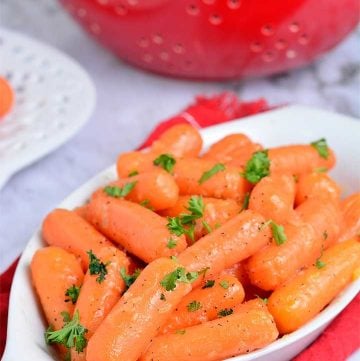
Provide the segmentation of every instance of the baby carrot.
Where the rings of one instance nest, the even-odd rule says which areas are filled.
[[[61,248],[50,246],[37,250],[33,257],[30,265],[32,281],[41,304],[48,323],[56,330],[61,329],[64,323],[61,313],[66,312],[71,316],[74,310],[74,305],[66,294],[68,289],[74,286],[77,287],[81,286],[84,275],[79,262],[73,254],[69,253]]]
[[[153,210],[160,210],[174,206],[178,198],[179,190],[174,178],[168,173],[161,169],[155,169],[152,171],[143,173],[127,178],[122,178],[112,183],[103,189],[109,194],[116,194],[116,191],[126,190],[126,187],[130,187],[130,191],[122,197],[133,202],[139,203]]]
[[[110,246],[113,244],[109,241],[91,225],[75,212],[64,209],[55,209],[47,215],[42,225],[42,234],[45,241],[50,245],[64,248],[66,250],[76,255],[81,261],[82,266],[84,270],[87,270],[89,262],[87,251],[91,250],[96,254],[103,246]]]
[[[360,192],[352,195],[348,197],[343,201],[341,206],[342,210],[342,225],[339,240],[339,242],[352,238],[356,238],[360,241]]]
[[[228,309],[233,308],[243,302],[245,294],[242,286],[238,279],[233,276],[224,274],[208,280],[185,296],[168,319],[161,333],[166,333],[185,328],[218,318],[218,312],[222,309]]]
[[[106,272],[103,281],[99,282],[97,275],[91,275],[90,271],[87,272],[76,304],[75,311],[78,311],[80,316],[80,323],[87,329],[86,338],[89,340],[100,324],[120,298],[126,287],[120,272],[128,272],[129,261],[124,253],[115,247],[103,247],[97,256],[99,261],[106,265]],[[72,361],[76,361],[85,360],[85,352],[79,353],[72,349],[71,358]]]
[[[260,215],[247,209],[228,221],[224,225],[198,240],[198,241],[181,253],[178,258],[179,262],[191,271],[197,271],[203,269],[207,269],[207,278],[247,258],[268,244],[271,239],[271,235],[269,227],[265,223],[265,219]]]
[[[133,152],[128,152],[120,154],[117,160],[117,173],[120,178],[125,178],[130,176],[130,174],[147,172],[156,169],[156,167],[152,162],[157,158],[154,154],[137,151],[131,151]]]
[[[299,205],[307,199],[312,197],[323,198],[329,198],[334,201],[338,203],[341,191],[340,186],[327,174],[323,172],[312,172],[300,176],[297,183],[296,196],[295,201],[296,205]]]
[[[285,230],[286,240],[281,244],[277,245],[275,242],[268,247],[261,250],[249,258],[247,262],[247,268],[249,277],[252,284],[264,290],[274,290],[304,267],[313,263],[320,256],[322,249],[322,238],[315,237],[315,233],[311,225],[303,224],[294,225],[292,224],[285,224]]]
[[[353,272],[359,264],[360,256],[360,244],[354,240],[350,240],[334,245],[324,252],[320,259],[315,264],[299,274],[287,283],[273,292],[268,301],[268,306],[269,310],[273,315],[280,333],[289,333],[297,329],[306,323],[319,313],[351,280]]]
[[[341,216],[338,204],[329,199],[317,198],[309,198],[296,208],[296,213],[302,221],[312,226],[318,239],[323,239],[323,246],[325,249],[335,242],[339,235],[341,224]]]
[[[234,265],[230,267],[223,270],[221,274],[226,274],[231,275],[237,278],[243,286],[246,286],[250,284],[250,282],[246,269],[245,264],[245,260],[241,262],[235,263]]]
[[[14,93],[11,86],[8,81],[4,78],[0,76],[0,95],[1,93],[0,100],[0,118],[4,116],[9,113],[13,105],[14,101]]]
[[[87,361],[99,361],[99,354],[102,361],[113,361],[117,360],[136,361],[148,346],[181,300],[191,289],[191,284],[184,282],[188,280],[184,268],[180,267],[178,263],[170,259],[162,258],[154,261],[146,267],[111,311],[95,332],[93,336],[89,341],[86,358]]]
[[[249,201],[249,209],[253,210],[263,215],[265,218],[270,219],[278,223],[283,223],[293,216],[293,208],[295,196],[295,182],[293,176],[284,174],[280,175],[277,174],[269,176],[263,178],[256,184],[251,193]]]
[[[120,244],[127,250],[146,262],[150,262],[157,258],[175,255],[185,249],[186,245],[186,241],[184,235],[178,236],[171,234],[167,226],[167,220],[150,210],[138,204],[106,195],[101,189],[93,195],[88,205],[88,210],[87,215],[90,222],[104,234],[115,242]]]
[[[167,334],[156,337],[152,342],[150,346],[143,354],[139,361],[166,361],[170,360],[193,361],[216,361],[246,353],[265,346],[277,339],[278,333],[273,319],[262,300],[252,300],[238,307],[235,312],[227,316],[182,330],[175,333]]]
[[[195,227],[194,231],[195,239],[196,240],[207,234],[212,230],[219,227],[227,221],[239,213],[242,207],[234,200],[230,199],[226,200],[206,197],[202,197],[202,205],[203,203],[202,215],[195,222]],[[194,197],[188,196],[180,196],[175,205],[160,212],[161,216],[176,217],[190,213],[189,209],[189,200]]]
[[[179,124],[172,127],[166,131],[160,136],[158,140],[154,141],[151,147],[150,152],[154,154],[159,154],[168,153],[174,156],[179,158],[186,157],[194,157],[198,156],[201,150],[202,146],[202,139],[197,129],[192,126],[188,124]]]

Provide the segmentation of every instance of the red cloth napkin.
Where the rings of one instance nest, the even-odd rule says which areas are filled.
[[[198,127],[205,127],[225,122],[231,120],[271,109],[263,98],[252,102],[242,102],[232,93],[227,92],[209,98],[205,97],[197,97],[194,104],[191,105],[181,113],[172,118],[162,122],[157,126],[140,148],[150,145],[163,132],[173,125],[180,123],[189,123]],[[360,294],[352,302],[336,319],[312,345],[298,356],[294,361],[316,361],[320,360],[333,361],[343,361],[357,349],[360,345],[360,334],[355,326],[357,318],[360,313]],[[7,318],[10,287],[16,267],[18,261],[15,261],[6,272],[0,276],[0,357],[5,347]]]

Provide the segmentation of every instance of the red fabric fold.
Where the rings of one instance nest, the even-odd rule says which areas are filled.
[[[266,101],[262,99],[250,102],[243,102],[238,99],[234,93],[226,92],[212,97],[206,97],[200,96],[196,98],[194,104],[190,105],[181,113],[171,118],[160,123],[149,136],[140,148],[148,146],[166,130],[173,125],[186,122],[194,125],[200,128],[222,123],[234,119],[262,112],[270,109]],[[316,361],[320,360],[333,361],[343,361],[357,349],[360,347],[360,334],[358,326],[358,318],[360,314],[360,294],[351,303],[332,323],[314,343],[293,360],[296,361]],[[0,275],[0,357],[5,347],[7,318],[10,287],[17,264],[17,259],[4,274]]]

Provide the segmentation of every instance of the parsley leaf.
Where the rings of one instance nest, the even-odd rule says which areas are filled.
[[[126,183],[123,187],[115,186],[107,186],[104,188],[104,192],[108,195],[115,198],[121,198],[125,197],[132,191],[135,186],[137,182],[135,181],[136,182]]]
[[[209,224],[204,220],[203,219],[202,224],[203,226],[207,232],[207,233],[211,233],[212,231],[212,230]]]
[[[247,162],[245,168],[244,176],[250,183],[254,184],[260,181],[264,177],[270,175],[270,160],[268,157],[268,150],[259,151],[255,152],[252,156]]]
[[[231,308],[225,308],[223,309],[218,312],[218,317],[225,317],[232,314],[233,313],[233,309]]]
[[[201,303],[198,301],[195,300],[191,302],[187,305],[187,310],[190,312],[194,312],[200,309],[201,307],[202,309]]]
[[[79,312],[77,309],[71,321],[69,314],[65,315],[64,313],[64,326],[59,330],[53,331],[50,327],[45,333],[45,339],[48,344],[52,344],[55,343],[64,345],[68,349],[75,347],[75,350],[79,353],[83,351],[87,344],[87,339],[86,341],[85,334],[89,331],[79,323]]]
[[[248,209],[250,197],[250,192],[246,192],[244,196],[242,207],[242,209],[240,210],[244,210]]]
[[[150,200],[149,199],[145,199],[139,203],[142,206],[151,210],[153,210],[153,208],[150,203]]]
[[[318,140],[310,143],[310,145],[316,149],[320,157],[327,159],[329,155],[329,149],[325,138],[322,138]]]
[[[317,167],[319,168],[315,168],[314,171],[314,172],[319,173],[325,173],[329,170],[328,169],[327,167]]]
[[[286,242],[287,239],[286,235],[284,231],[284,227],[275,223],[274,221],[271,221],[270,224],[272,231],[273,237],[275,241],[275,242],[278,246]]]
[[[129,288],[135,281],[140,274],[141,272],[141,270],[136,268],[133,274],[127,274],[125,267],[122,267],[120,270],[120,274],[127,288]]]
[[[203,217],[204,213],[205,207],[203,200],[204,199],[200,196],[193,196],[189,198],[187,210],[190,211],[192,216],[197,219]]]
[[[317,259],[315,264],[316,268],[320,269],[326,266],[326,264],[318,258],[319,259]]]
[[[65,295],[65,296],[70,297],[65,299],[65,302],[70,302],[71,300],[72,304],[74,304],[76,303],[80,292],[80,289],[81,287],[73,285],[66,290]]]
[[[180,236],[185,233],[185,230],[182,224],[180,217],[167,217],[168,222],[167,227],[171,233],[177,235],[175,236]]]
[[[132,171],[128,174],[128,177],[130,177],[138,175],[140,173],[136,170]]]
[[[172,249],[176,247],[177,246],[177,242],[173,239],[171,237],[168,241],[167,246],[167,248]]]
[[[154,165],[162,167],[165,170],[170,173],[173,171],[174,166],[176,163],[176,161],[174,157],[170,154],[161,154],[160,156],[156,158],[153,162]]]
[[[200,179],[198,180],[199,184],[202,184],[213,176],[219,172],[224,171],[225,169],[225,165],[221,163],[217,163],[209,170],[204,172]]]
[[[215,280],[207,280],[203,286],[202,289],[208,288],[212,288],[214,286],[215,282]]]
[[[196,272],[186,272],[185,268],[181,267],[179,267],[172,272],[168,274],[161,280],[160,284],[168,291],[172,291],[176,288],[176,284],[177,282],[190,283],[194,282],[198,277],[198,273]]]
[[[95,279],[98,283],[102,283],[105,279],[106,274],[108,273],[106,267],[109,263],[105,264],[98,259],[91,249],[90,251],[86,251],[89,257],[89,269],[90,275],[97,275],[99,276]]]
[[[227,289],[229,288],[229,284],[228,281],[224,280],[223,280],[219,283],[222,288]]]

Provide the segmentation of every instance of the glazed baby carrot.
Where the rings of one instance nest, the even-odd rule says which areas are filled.
[[[133,202],[139,203],[153,210],[160,210],[174,206],[178,198],[179,190],[174,178],[168,173],[161,169],[154,169],[153,171],[147,172],[132,176],[128,178],[123,178],[111,183],[111,184],[104,188],[104,191],[110,195],[118,197],[122,197]]]
[[[342,210],[342,223],[340,235],[338,241],[341,242],[351,238],[356,238],[360,241],[360,192],[352,195],[348,197],[343,201],[341,206]]]
[[[296,192],[295,204],[299,205],[307,199],[312,197],[323,198],[329,198],[334,201],[338,203],[341,191],[340,186],[327,174],[323,172],[312,172],[300,176],[297,183]]]
[[[295,182],[293,176],[284,174],[277,174],[269,176],[263,178],[256,184],[251,193],[249,201],[249,209],[253,210],[263,215],[265,218],[270,219],[278,223],[283,223],[293,216],[293,208],[295,196]]]
[[[143,354],[139,361],[166,361],[170,360],[193,361],[216,361],[242,354],[247,353],[256,349],[266,346],[277,338],[278,334],[273,318],[262,301],[258,300],[253,300],[243,305],[239,306],[235,312],[225,317],[184,329],[180,332],[162,335],[155,338],[152,342],[150,346]]]
[[[268,150],[268,156],[270,160],[270,169],[271,173],[285,173],[297,175],[308,173],[320,168],[325,168],[329,170],[335,165],[335,156],[332,150],[327,145],[325,139],[321,139],[308,145],[293,145],[276,147]]]
[[[338,202],[334,203],[331,199],[315,198],[309,198],[296,208],[296,213],[302,221],[312,226],[318,239],[323,239],[323,246],[325,249],[334,243],[337,239],[339,235],[341,224],[341,214],[339,209]]]
[[[160,212],[161,216],[172,217],[180,217],[185,214],[189,214],[194,213],[193,206],[193,202],[197,200],[197,208],[198,216],[195,221],[194,232],[194,239],[196,240],[207,234],[212,230],[219,227],[227,221],[239,213],[242,207],[234,200],[230,199],[225,200],[207,197],[189,196],[180,196],[178,200],[174,206]],[[192,243],[194,241],[188,240]]]
[[[282,241],[282,244],[274,242],[268,247],[261,250],[249,258],[246,266],[251,283],[260,288],[266,290],[274,290],[298,272],[302,268],[311,264],[321,255],[323,240],[317,237],[311,225],[303,224],[286,224],[284,228],[285,237]],[[278,233],[282,233],[280,229]]]
[[[198,156],[201,150],[202,146],[202,139],[197,129],[192,126],[188,124],[179,124],[172,127],[166,131],[160,136],[158,140],[154,141],[151,147],[150,152],[154,154],[159,154],[168,153],[174,156],[179,158],[186,157],[194,157]]]
[[[109,196],[101,190],[93,194],[88,206],[87,217],[93,225],[109,238],[123,246],[127,250],[146,262],[150,262],[157,258],[175,255],[184,250],[186,246],[186,241],[184,235],[178,236],[175,234],[171,234],[167,226],[167,220],[150,210],[138,204],[121,199]]]
[[[349,240],[331,247],[323,253],[314,266],[313,265],[281,287],[273,292],[268,301],[268,306],[269,310],[273,315],[280,333],[289,333],[299,328],[313,318],[351,281],[353,272],[360,262],[360,244],[354,240]]]
[[[261,215],[249,210],[245,210],[233,218],[220,227],[200,239],[195,243],[180,254],[178,258],[180,263],[191,271],[197,271],[203,269],[207,269],[206,276],[214,275],[227,268],[247,258],[268,244],[271,239],[271,234],[269,226],[265,225],[265,220]]]
[[[56,330],[61,329],[64,323],[61,313],[66,311],[71,317],[75,307],[70,298],[65,294],[73,287],[79,287],[82,283],[84,275],[79,262],[73,254],[69,253],[61,248],[50,246],[37,250],[32,259],[30,267],[32,281],[41,304],[48,323]]]
[[[130,174],[147,172],[156,169],[156,165],[152,164],[156,157],[154,154],[137,151],[133,151],[131,152],[126,152],[119,155],[116,166],[117,168],[117,173],[120,178],[125,178],[130,176]]]
[[[11,86],[8,81],[4,78],[0,76],[0,95],[1,93],[0,100],[0,118],[4,116],[9,113],[13,105],[14,101],[14,93]]]
[[[99,361],[99,354],[102,361],[113,361],[117,360],[136,361],[147,347],[181,300],[191,289],[191,279],[194,274],[189,274],[176,262],[167,258],[162,258],[154,261],[146,267],[111,311],[95,332],[93,336],[89,341],[86,358],[87,361]]]
[[[90,339],[95,331],[120,298],[124,291],[126,286],[122,277],[121,273],[126,275],[128,271],[129,261],[124,253],[115,247],[104,247],[98,254],[93,256],[93,267],[100,264],[102,267],[102,273],[91,274],[92,266],[90,263],[90,268],[85,277],[76,304],[75,312],[78,311],[80,316],[80,322],[88,331],[85,338]],[[76,361],[85,360],[85,352],[79,353],[72,349],[71,356],[71,360]]]
[[[76,213],[65,209],[56,209],[47,215],[42,225],[42,234],[45,241],[50,245],[64,248],[66,250],[76,255],[81,261],[84,270],[87,270],[89,262],[87,251],[91,250],[96,253],[103,247],[113,245],[107,239],[92,226]]]
[[[198,287],[185,296],[168,319],[161,333],[166,333],[185,328],[218,318],[218,312],[222,309],[228,309],[233,308],[243,302],[245,294],[242,286],[238,279],[230,275],[221,275],[205,281]]]

